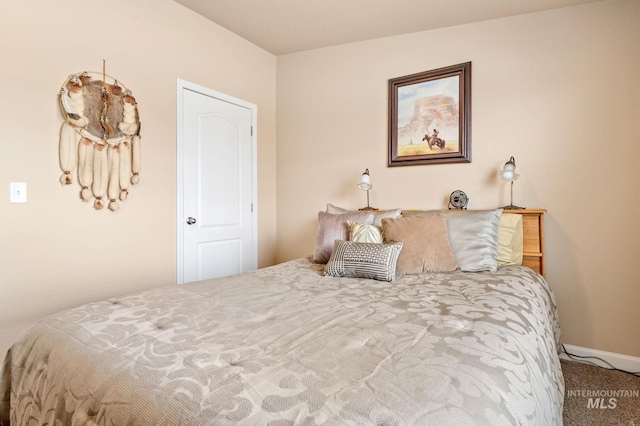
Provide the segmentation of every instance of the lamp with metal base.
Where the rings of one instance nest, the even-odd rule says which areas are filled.
[[[370,176],[368,168],[367,168],[361,177],[361,182],[356,187],[361,190],[366,191],[367,195],[367,206],[359,209],[361,211],[366,211],[377,210],[376,208],[370,207],[369,200],[369,192],[372,187],[370,180]]]
[[[519,175],[515,173],[516,166],[514,157],[512,155],[508,162],[504,166],[502,170],[498,174],[499,178],[506,181],[510,181],[510,205],[502,207],[503,209],[508,210],[516,210],[525,209],[524,207],[520,207],[513,204],[513,185],[514,181],[518,179]]]

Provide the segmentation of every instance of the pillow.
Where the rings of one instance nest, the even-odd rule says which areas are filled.
[[[332,204],[328,203],[327,206],[327,212],[333,214],[342,214],[350,212],[349,210],[336,206]]]
[[[379,244],[383,243],[383,239],[381,229],[380,227],[373,225],[368,225],[347,221],[349,232],[349,240],[351,241],[369,243],[375,243]]]
[[[344,241],[336,240],[333,251],[324,271],[323,275],[327,276],[342,277],[367,278],[382,281],[394,281],[396,274],[396,264],[403,245],[403,243],[387,244],[364,243],[349,241]]]
[[[324,212],[318,212],[319,224],[317,234],[317,242],[313,257],[313,260],[318,263],[326,263],[329,259],[336,240],[348,240],[348,235],[347,220],[365,224],[373,224],[373,214],[369,212],[353,212],[342,214],[332,214]]]
[[[521,214],[503,213],[500,220],[498,242],[497,262],[498,266],[511,265],[518,265],[522,264],[523,254],[523,226]]]
[[[433,214],[443,213],[443,211],[439,210],[402,210],[401,215],[406,218],[407,217],[412,217],[428,215]]]
[[[484,211],[459,211],[447,213],[449,236],[458,266],[463,272],[497,271],[498,234],[502,209]]]
[[[382,226],[382,220],[386,218],[392,218],[390,219],[400,218],[401,216],[401,209],[392,209],[394,210],[377,211],[373,212],[374,214],[374,225],[378,226]]]
[[[387,218],[399,218],[402,213],[401,209],[394,209],[390,210],[377,211],[379,210],[370,211],[374,214],[374,226],[381,226],[382,219]],[[327,213],[340,214],[351,212],[349,210],[339,207],[333,205],[329,203],[327,205]]]
[[[450,246],[445,216],[439,213],[430,215],[414,217],[382,220],[382,226],[385,243],[390,244],[403,241],[403,248],[398,259],[397,275],[412,274],[418,274],[428,272],[451,272],[457,267],[451,244]]]

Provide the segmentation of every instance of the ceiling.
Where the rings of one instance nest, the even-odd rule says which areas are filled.
[[[173,0],[179,3],[275,55],[280,55],[341,44],[440,28],[542,11],[595,2],[603,0]]]

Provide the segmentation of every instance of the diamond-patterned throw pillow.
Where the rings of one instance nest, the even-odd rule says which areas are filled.
[[[323,276],[364,278],[382,281],[395,281],[397,259],[403,246],[402,242],[391,244],[364,243],[348,241],[336,240],[332,254],[327,264]]]

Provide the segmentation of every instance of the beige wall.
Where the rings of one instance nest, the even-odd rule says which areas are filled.
[[[509,203],[508,185],[497,181],[495,174],[513,154],[521,177],[514,186],[514,204],[546,209],[547,276],[557,297],[565,343],[640,357],[640,282],[637,265],[640,249],[640,70],[640,1],[608,1],[552,11],[281,56],[277,57],[278,162],[277,189],[278,261],[282,261],[311,254],[315,245],[316,215],[329,202],[348,208],[358,208],[367,204],[365,194],[355,188],[361,173],[369,167],[373,184],[372,205],[381,208],[445,208],[451,190],[462,189],[469,195],[472,209],[495,208]],[[472,61],[472,163],[387,168],[387,79],[468,61]]]
[[[258,105],[258,158],[259,266],[271,265],[275,260],[275,57],[170,0],[112,0],[105,2],[70,0],[54,1],[24,0],[2,3],[0,18],[0,148],[0,350],[4,351],[23,329],[44,316],[82,303],[176,282],[176,79],[181,78]],[[132,90],[138,101],[142,124],[143,166],[140,184],[131,189],[129,198],[118,212],[96,211],[78,199],[79,186],[60,186],[57,146],[61,119],[56,94],[69,74],[85,70],[101,71],[103,58],[107,61],[107,74],[116,77]],[[9,181],[28,182],[28,203],[23,205],[8,203]]]

